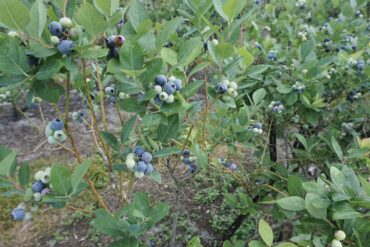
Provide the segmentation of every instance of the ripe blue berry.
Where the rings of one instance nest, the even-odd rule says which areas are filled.
[[[164,88],[163,88],[165,92],[169,95],[172,95],[176,90],[176,84],[173,82],[167,82],[164,86]]]
[[[191,153],[190,154],[190,150],[186,149],[182,152],[182,155],[185,157],[189,157]]]
[[[188,164],[187,165],[191,163],[189,159],[190,158],[185,157],[183,159],[182,157],[182,161],[184,164]]]
[[[36,182],[32,184],[32,191],[35,192],[41,192],[45,185],[40,181],[36,181]]]
[[[75,46],[74,42],[70,40],[63,40],[58,44],[57,48],[60,53],[67,55],[71,54]]]
[[[109,50],[107,55],[107,59],[109,60],[113,58],[116,59],[120,58],[119,57],[119,53],[117,48],[115,47],[110,49]]]
[[[172,82],[174,83],[176,87],[176,91],[180,91],[182,88],[182,81],[180,79],[176,79]]]
[[[64,124],[62,120],[55,118],[57,119],[53,119],[50,124],[50,128],[55,131],[58,130],[62,130],[64,128]]]
[[[108,48],[113,49],[115,48],[115,36],[113,35],[111,36],[109,36],[106,40],[106,44]]]
[[[197,165],[196,167],[195,163],[190,163],[189,166],[189,170],[193,175],[197,170]]]
[[[164,86],[167,82],[167,78],[163,75],[157,75],[154,80],[155,85],[157,85]]]
[[[150,153],[146,152],[145,151],[142,155],[142,162],[143,160],[146,164],[147,163],[151,162],[152,158],[152,155]]]
[[[228,91],[228,88],[226,84],[222,83],[221,83],[217,85],[217,89],[218,93],[224,94],[225,93]]]
[[[63,30],[64,32],[62,24],[58,23],[60,22],[52,21],[54,22],[51,22],[48,26],[49,31],[52,37],[53,36],[58,36],[56,37],[61,38],[63,35]]]
[[[262,124],[259,122],[257,122],[254,126],[255,128],[260,129],[262,128]]]
[[[136,171],[139,172],[144,172],[147,168],[147,164],[143,161],[139,161],[137,164]]]
[[[137,145],[134,149],[134,153],[138,156],[141,157],[145,151],[142,147],[138,146]]]
[[[160,98],[158,94],[154,99],[154,103],[161,106],[163,103],[163,102]]]
[[[147,167],[144,173],[146,175],[150,175],[153,171],[154,170],[153,166],[149,163],[148,165],[147,163]]]
[[[23,220],[25,217],[25,213],[24,209],[20,208],[16,207],[18,208],[13,209],[12,214],[13,221],[14,220]]]

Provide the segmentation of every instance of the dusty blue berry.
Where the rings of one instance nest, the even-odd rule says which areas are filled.
[[[180,91],[182,88],[182,81],[180,79],[176,79],[172,82],[174,83],[176,87],[176,91]]]
[[[136,171],[139,172],[144,172],[147,168],[147,164],[143,161],[139,161],[137,164]]]
[[[55,21],[51,22],[48,26],[49,31],[52,37],[53,36],[58,36],[56,37],[61,38],[63,35],[63,26],[58,22]]]
[[[134,152],[136,155],[141,157],[142,155],[145,151],[141,146],[137,146],[134,148]]]
[[[183,149],[182,155],[185,157],[189,157],[191,153],[190,150],[186,149],[184,151]]]
[[[157,75],[154,80],[155,85],[158,85],[163,86],[167,83],[167,79],[166,76],[162,75]]]
[[[50,124],[50,128],[55,131],[56,130],[62,130],[64,128],[64,124],[62,120],[55,118],[57,119],[52,120]]]
[[[167,82],[164,86],[164,88],[163,88],[165,92],[169,95],[172,95],[176,90],[176,84],[173,82]]]
[[[146,175],[150,175],[153,171],[154,170],[153,166],[149,163],[149,165],[148,163],[145,171],[144,174]]]
[[[116,47],[115,44],[115,36],[113,35],[111,36],[109,36],[106,40],[106,44],[108,48],[113,49]]]
[[[217,85],[217,92],[223,94],[227,92],[228,88],[226,84],[222,83],[221,83]]]
[[[70,40],[63,40],[58,44],[57,48],[60,53],[67,55],[71,54],[75,46],[74,42]]]
[[[152,156],[149,152],[145,152],[143,153],[141,159],[142,157],[142,162],[143,160],[146,164],[147,163],[151,162],[152,158]]]
[[[36,182],[32,184],[32,191],[35,192],[41,192],[45,185],[40,181],[36,181]]]
[[[25,213],[24,209],[20,208],[14,208],[12,212],[12,216],[13,220],[23,220],[25,217]]]

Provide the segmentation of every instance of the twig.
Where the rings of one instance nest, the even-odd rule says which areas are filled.
[[[102,119],[105,132],[106,130],[107,132],[107,126],[105,110],[104,103],[104,94],[102,86],[102,83],[99,72],[99,65],[96,61],[96,72],[97,82],[99,90],[100,102],[100,106],[102,115]]]
[[[97,198],[99,205],[105,209],[107,211],[111,213],[111,212],[107,206],[106,205],[104,201],[99,194],[96,189],[93,182],[92,182],[90,178],[88,178],[88,182],[92,190],[95,195],[96,199]]]
[[[69,209],[76,211],[78,211],[86,213],[93,213],[93,211],[85,209],[77,208],[73,206],[69,205],[65,206]]]
[[[41,132],[43,131],[43,129],[36,125],[33,120],[29,117],[15,104],[14,105],[15,109],[24,117],[28,120],[33,127],[37,129]]]
[[[39,103],[38,106],[40,114],[43,124],[44,128],[46,128],[45,120],[44,117],[41,105],[41,103]]]

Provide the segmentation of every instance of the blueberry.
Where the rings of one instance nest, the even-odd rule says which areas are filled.
[[[158,105],[162,105],[163,103],[163,102],[160,98],[158,94],[154,99],[154,103]]]
[[[39,59],[33,55],[31,54],[27,54],[28,62],[28,63],[30,66],[37,65],[39,61]]]
[[[180,91],[182,88],[182,81],[180,79],[176,79],[172,82],[174,83],[176,87],[176,91]]]
[[[139,172],[144,172],[147,168],[147,164],[143,161],[139,161],[137,164],[136,171]]]
[[[74,42],[70,40],[63,40],[58,44],[57,48],[60,53],[67,55],[71,54],[75,46]]]
[[[232,170],[233,171],[237,169],[237,165],[236,164],[232,162],[233,163],[229,163],[228,165],[228,169]]]
[[[150,175],[153,171],[154,169],[152,165],[151,164],[147,164],[146,170],[145,170],[144,174],[146,175]]]
[[[217,85],[217,89],[218,93],[219,93],[223,94],[227,92],[228,88],[224,83],[221,83]]]
[[[176,90],[176,88],[177,88],[175,83],[173,82],[167,82],[164,86],[164,90],[168,95],[172,95]]]
[[[62,120],[55,118],[57,119],[52,120],[50,124],[50,128],[55,131],[58,130],[62,130],[64,128],[64,124]]]
[[[115,44],[115,36],[111,35],[113,36],[109,36],[105,41],[106,41],[106,46],[111,49],[112,49],[116,47]]]
[[[188,165],[189,164],[191,163],[189,159],[190,158],[184,157],[182,160],[183,163]]]
[[[148,152],[144,152],[142,155],[142,162],[143,160],[146,164],[147,163],[151,162],[152,158],[152,155]]]
[[[32,184],[32,191],[35,192],[41,192],[45,185],[40,181],[36,181],[36,182]]]
[[[277,58],[277,56],[275,52],[270,51],[267,56],[268,60],[275,61]]]
[[[25,216],[25,212],[24,209],[20,208],[15,208],[14,210],[13,208],[12,215],[13,220],[23,220]]]
[[[136,155],[141,157],[145,151],[142,147],[138,146],[137,145],[134,149],[134,152]]]
[[[254,126],[255,128],[260,129],[262,128],[262,124],[259,122],[257,122]]]
[[[186,149],[182,152],[182,155],[185,157],[189,157],[191,153],[190,150]]]
[[[117,48],[115,47],[111,49],[109,49],[106,59],[107,58],[109,60],[113,58],[115,59],[119,59],[119,53]]]
[[[48,26],[49,31],[52,37],[53,36],[58,36],[56,37],[61,38],[63,35],[63,30],[64,32],[62,24],[58,23],[60,22],[52,21],[54,22],[51,22]]]
[[[154,80],[155,85],[157,85],[164,86],[167,82],[167,78],[163,75],[157,75]]]
[[[197,171],[197,167],[194,163],[190,163],[189,166],[189,171],[193,174]]]

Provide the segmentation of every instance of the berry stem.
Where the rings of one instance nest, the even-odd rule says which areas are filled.
[[[105,111],[104,102],[104,94],[103,90],[102,83],[99,70],[99,65],[96,61],[95,65],[96,69],[96,74],[97,82],[99,90],[100,101],[100,105],[102,116],[102,120],[105,132],[106,130],[107,132],[107,124]]]
[[[46,127],[43,111],[41,105],[41,101],[38,105],[39,110],[43,125],[44,128],[46,128]]]
[[[88,178],[88,182],[92,190],[95,195],[96,199],[97,199],[100,206],[104,208],[104,209],[110,213],[111,213],[111,212],[106,205],[104,201],[99,194],[96,189],[93,182],[90,178]]]
[[[206,69],[202,70],[204,71],[205,91],[205,108],[203,114],[203,120],[202,137],[202,148],[204,151],[205,147],[205,139],[206,131],[205,129],[207,121],[208,109],[209,105],[208,98],[208,81],[207,76]]]
[[[41,128],[29,117],[15,104],[14,105],[15,109],[24,117],[28,120],[33,127],[37,129],[41,132],[43,131],[42,128]]]
[[[117,114],[119,117],[119,119],[122,126],[124,122],[123,116],[121,115],[117,99],[117,95],[115,93],[115,107]],[[117,82],[115,79],[114,82],[115,88],[117,88]]]

